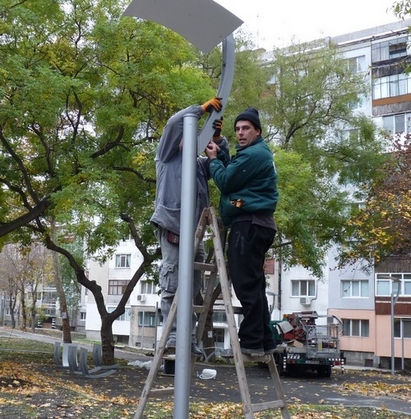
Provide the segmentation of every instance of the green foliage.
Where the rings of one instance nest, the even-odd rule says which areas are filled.
[[[278,229],[275,243],[276,253],[280,255],[284,263],[289,266],[302,265],[309,268],[316,276],[321,277],[323,259],[332,242],[343,227],[345,219],[345,207],[347,200],[347,193],[342,191],[331,180],[323,179],[318,179],[318,175],[313,167],[297,152],[280,150],[275,153],[275,159],[279,177],[280,198],[275,217]]]
[[[168,118],[179,109],[194,103],[201,103],[214,95],[221,75],[221,46],[203,55],[179,35],[157,24],[121,15],[129,2],[109,0],[25,1],[20,3],[4,0],[0,6],[2,42],[0,46],[0,148],[0,237],[30,243],[34,234],[43,239],[48,235],[48,218],[52,216],[63,229],[59,245],[71,251],[63,239],[66,234],[86,243],[88,255],[98,253],[104,261],[113,247],[129,232],[121,214],[126,214],[134,221],[145,247],[154,243],[153,227],[149,224],[155,193],[154,159],[156,143]],[[274,51],[275,60],[261,67],[261,51],[253,49],[246,36],[240,34],[236,41],[236,68],[232,91],[225,113],[224,132],[233,147],[236,142],[233,126],[234,117],[250,105],[260,110],[264,137],[276,146],[276,163],[280,178],[280,201],[276,218],[279,230],[278,239],[285,265],[303,264],[319,276],[323,255],[331,243],[342,241],[348,212],[348,194],[338,189],[336,183],[348,187],[369,184],[377,174],[375,168],[381,165],[382,136],[368,119],[352,111],[353,105],[369,93],[362,75],[351,72],[333,45],[304,44]],[[213,205],[217,206],[218,194],[211,184]]]
[[[369,184],[378,174],[377,168],[382,164],[385,158],[382,152],[385,146],[384,136],[378,130],[370,119],[353,111],[354,105],[368,94],[368,88],[361,74],[350,71],[346,61],[339,56],[335,46],[312,43],[291,46],[288,50],[275,50],[274,60],[269,67],[270,91],[263,114],[265,126],[269,127],[266,138],[276,144],[275,160],[279,176],[280,198],[276,218],[278,229],[276,251],[286,266],[303,265],[317,277],[321,277],[325,254],[332,244],[344,241],[346,233],[345,226],[349,217],[353,192],[363,185]],[[356,200],[362,199],[357,193]]]
[[[411,1],[407,0],[403,0],[401,1],[395,1],[392,6],[391,8],[394,12],[399,18],[404,19],[408,17],[411,13]]]
[[[0,181],[7,188],[2,188],[1,222],[6,223],[33,211],[39,201],[50,198],[52,204],[48,211],[64,229],[64,234],[81,238],[87,243],[89,255],[114,244],[125,234],[120,214],[127,212],[141,227],[147,224],[155,193],[154,140],[158,139],[168,117],[182,107],[192,103],[199,103],[212,92],[210,83],[201,70],[193,65],[198,53],[181,36],[156,24],[121,16],[126,5],[111,1],[72,0],[67,2],[45,1],[40,8],[38,2],[28,1],[16,4],[6,1],[1,6],[3,42],[0,47],[2,66],[0,74],[0,125],[1,155]],[[29,237],[38,227],[38,220],[31,223],[22,225]],[[143,236],[149,245],[154,236],[147,233]],[[41,225],[47,230],[47,223]]]
[[[370,266],[377,265],[392,256],[403,258],[408,258],[411,241],[411,183],[410,179],[411,149],[411,139],[407,138],[395,138],[391,145],[392,152],[386,155],[386,160],[379,170],[379,175],[366,191],[364,205],[353,213],[347,224],[347,232],[350,239],[343,247],[340,257],[340,263],[354,263],[359,259],[367,261]]]

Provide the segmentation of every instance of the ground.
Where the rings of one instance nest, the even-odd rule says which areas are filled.
[[[116,419],[133,417],[148,373],[147,369],[135,366],[127,365],[127,361],[119,360],[121,364],[111,376],[92,379],[71,373],[66,369],[57,367],[54,361],[52,344],[0,337],[0,418],[15,419],[41,418],[46,419],[70,418],[83,419]],[[283,380],[288,406],[292,419],[355,419],[398,419],[411,418],[407,414],[389,411],[380,402],[381,408],[343,407],[341,402],[333,407],[324,401],[330,392],[342,398],[352,395],[391,400],[399,404],[411,403],[411,376],[392,377],[370,372],[347,371],[343,379],[336,370],[329,381],[320,381],[307,377],[291,377]],[[194,375],[190,395],[190,419],[208,418],[239,419],[243,417],[241,400],[236,379],[235,368],[231,365],[204,365],[198,364],[197,372],[204,368],[216,368],[218,377],[214,380],[201,380]],[[173,394],[159,397],[150,396],[145,412],[146,419],[173,419]],[[256,364],[247,368],[250,393],[259,400],[265,400],[265,394],[270,381],[266,379],[268,372]],[[169,387],[174,385],[174,377],[160,373],[156,380],[156,387]],[[256,419],[281,418],[278,410],[256,413]],[[304,395],[311,395],[314,385],[318,387],[311,402],[307,402]]]

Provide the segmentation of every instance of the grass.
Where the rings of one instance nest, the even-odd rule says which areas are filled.
[[[68,375],[66,372],[56,371],[53,355],[54,345],[50,343],[0,335],[0,418],[27,419],[74,417],[78,419],[120,419],[133,418],[138,402],[136,387],[143,385],[134,378],[135,370],[126,368],[107,379],[86,380]],[[292,419],[410,419],[409,415],[392,412],[384,409],[321,405],[302,404],[297,402],[288,403],[288,408]],[[192,402],[190,406],[190,419],[243,419],[242,403],[200,403]],[[144,412],[144,419],[173,419],[173,411],[174,407],[172,402],[150,397]],[[278,409],[255,413],[255,419],[281,419],[282,415]]]

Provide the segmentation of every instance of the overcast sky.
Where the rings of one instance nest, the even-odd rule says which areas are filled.
[[[214,0],[244,21],[243,28],[252,35],[257,47],[262,47],[269,51],[273,46],[280,47],[288,45],[292,42],[307,41],[323,37],[339,35],[398,21],[391,9],[395,0],[276,0]]]

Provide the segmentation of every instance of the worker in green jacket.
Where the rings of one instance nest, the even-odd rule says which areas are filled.
[[[275,345],[271,329],[269,328],[270,316],[266,294],[266,282],[264,270],[265,256],[275,237],[276,227],[273,217],[278,199],[277,176],[272,153],[261,135],[262,130],[258,111],[250,107],[236,117],[234,126],[237,139],[236,153],[229,161],[224,157],[216,144],[211,142],[206,149],[207,156],[211,159],[209,168],[212,178],[221,192],[220,203],[220,215],[225,225],[230,228],[227,253],[230,276],[236,294],[242,306],[244,316],[239,329],[240,346],[243,354],[254,356],[260,356],[273,353]]]

